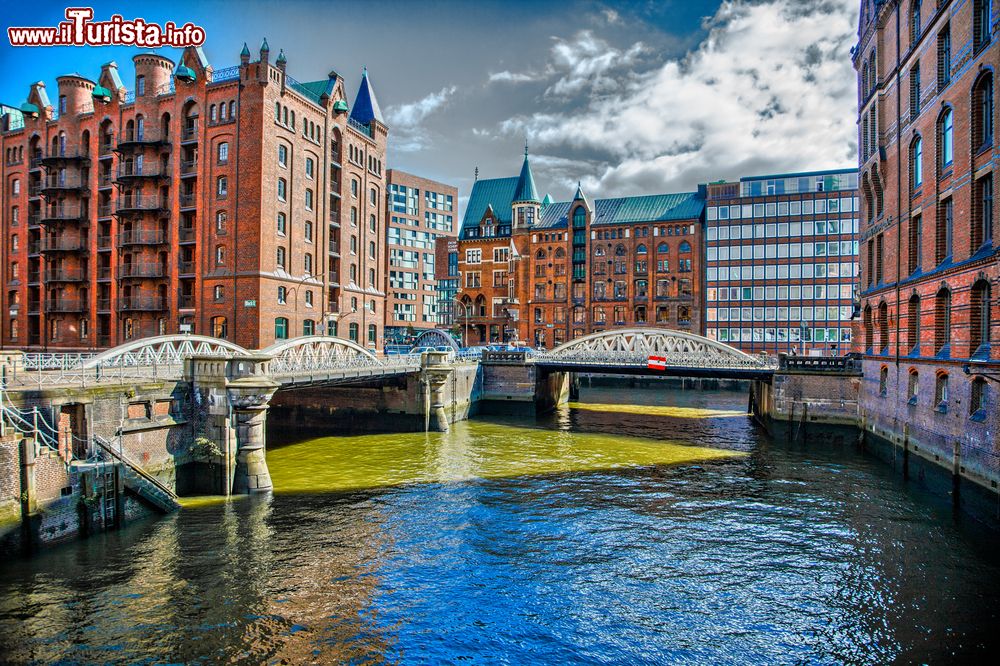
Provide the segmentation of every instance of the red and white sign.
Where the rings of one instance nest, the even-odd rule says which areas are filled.
[[[654,370],[666,370],[667,361],[665,357],[653,356],[648,356],[648,368]]]

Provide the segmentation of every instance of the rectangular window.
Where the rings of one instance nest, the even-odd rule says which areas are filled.
[[[480,264],[482,257],[482,250],[478,248],[471,249],[466,249],[466,259],[465,263],[470,264]]]
[[[938,89],[942,88],[950,82],[951,70],[951,48],[950,25],[946,25],[938,35],[937,51],[938,63]]]
[[[921,238],[921,225],[922,223],[920,214],[911,218],[908,230],[908,273],[913,274],[920,266]]]
[[[952,252],[953,216],[953,200],[949,198],[943,201],[938,205],[937,214],[937,224],[935,242],[935,263],[939,264],[945,261],[947,257],[951,256]]]

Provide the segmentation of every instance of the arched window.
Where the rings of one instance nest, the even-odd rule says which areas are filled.
[[[657,248],[657,253],[660,254],[665,254],[669,252],[669,246],[665,243],[660,243]]]
[[[637,247],[636,252],[638,254],[647,254],[647,249],[645,245],[641,244]]]
[[[922,186],[922,139],[918,136],[911,145],[910,156],[911,188],[911,194],[916,192]]]
[[[276,102],[275,105],[275,121],[277,122],[281,122],[281,107],[280,103]]]
[[[887,366],[883,365],[880,370],[879,381],[879,395],[883,397],[887,396],[888,390],[888,376],[889,372]]]
[[[235,100],[233,100],[229,102],[229,118],[232,119],[235,117],[236,104]]]
[[[866,305],[863,316],[864,340],[865,347],[868,353],[871,353],[874,346],[873,336],[874,337],[872,309],[870,305]]]
[[[223,316],[216,316],[211,318],[211,336],[218,338],[226,338],[228,334],[227,319]]]
[[[910,404],[916,404],[919,391],[919,372],[915,369],[911,369],[908,374],[907,397]]]
[[[991,284],[985,279],[980,279],[972,287],[970,303],[970,346],[969,353],[970,357],[981,357],[988,361],[990,350],[991,308]]]
[[[226,229],[227,217],[227,213],[223,210],[219,210],[216,215],[216,233],[225,233]]]
[[[606,252],[605,248],[601,247],[596,247],[594,251],[594,255],[598,257],[602,257],[606,255]]]
[[[935,354],[939,356],[947,356],[949,352],[948,348],[951,338],[951,293],[945,286],[937,292],[935,299]]]
[[[218,145],[218,164],[226,164],[228,161],[228,142],[220,142]]]
[[[217,245],[215,249],[215,261],[216,265],[222,265],[225,261],[225,245]]]
[[[627,252],[624,246],[624,245],[619,244],[615,249],[615,256],[625,256]]]
[[[586,224],[586,209],[583,205],[579,205],[574,211],[573,216],[573,228],[577,229],[580,228],[584,228]]]
[[[948,373],[941,372],[936,375],[935,388],[935,396],[934,401],[936,406],[939,411],[946,411],[949,394],[948,386],[949,380]]]
[[[692,249],[690,244],[686,241],[682,241],[679,247],[679,254],[687,254],[691,253]]]
[[[910,347],[910,354],[915,355],[919,355],[920,334],[920,298],[917,294],[913,294],[908,302],[907,321],[907,340]]]
[[[910,98],[909,102],[910,106],[910,112],[909,116],[911,120],[915,119],[920,113],[921,90],[921,80],[919,62],[911,68],[909,76],[910,87],[909,92]]]
[[[275,318],[275,339],[288,339],[288,319],[284,317]]]
[[[910,36],[911,44],[917,41],[921,34],[921,4],[920,0],[915,0],[911,3],[910,20]]]
[[[970,402],[969,407],[971,416],[984,419],[986,415],[985,411],[986,407],[987,387],[985,377],[975,377],[972,381],[970,389]]]
[[[991,10],[992,0],[974,0],[973,5],[973,42],[974,52],[977,53],[991,41]]]
[[[953,112],[951,108],[946,108],[939,118],[938,127],[939,166],[942,170],[952,165],[953,161]]]
[[[211,104],[210,107],[210,122],[215,122],[218,117],[217,112],[217,108],[215,104]]]
[[[973,88],[972,113],[972,146],[976,154],[993,145],[993,80],[992,73],[986,71],[977,81]]]
[[[555,250],[554,256],[556,259],[560,259],[565,258],[566,254],[565,250],[561,247],[560,247]]]
[[[883,354],[889,354],[889,332],[888,311],[887,302],[883,301],[878,305],[879,331],[879,348]]]
[[[278,247],[276,250],[276,263],[277,267],[283,270],[286,268],[286,251],[284,247]]]

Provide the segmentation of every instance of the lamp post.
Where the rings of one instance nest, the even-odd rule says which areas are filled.
[[[292,286],[289,290],[296,292],[293,302],[293,321],[297,321],[297,312],[298,290],[306,280],[321,277],[321,274],[310,273],[301,278],[293,288]],[[313,333],[315,335],[315,327]],[[321,322],[321,324],[325,322]]]
[[[465,333],[463,340],[463,347],[468,347],[468,340],[470,311],[472,307],[471,303],[468,304],[460,300],[455,296],[450,299],[458,303],[462,306],[465,321],[464,325]]]

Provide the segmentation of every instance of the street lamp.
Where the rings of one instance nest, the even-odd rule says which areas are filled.
[[[463,347],[468,347],[469,319],[472,306],[471,303],[466,303],[455,297],[450,298],[462,306],[464,312],[465,326],[465,334],[463,340]]]
[[[295,292],[295,296],[293,302],[293,321],[297,322],[297,314],[298,290],[306,280],[321,277],[321,274],[310,273],[301,278],[294,287],[288,289]],[[315,327],[312,333],[315,334]]]

